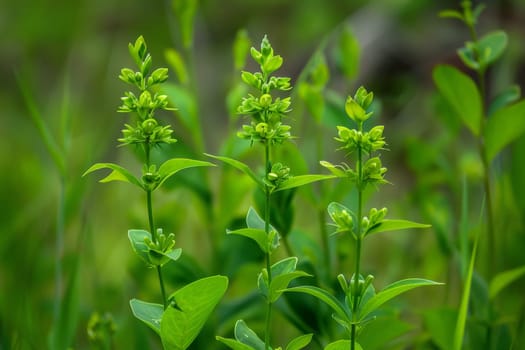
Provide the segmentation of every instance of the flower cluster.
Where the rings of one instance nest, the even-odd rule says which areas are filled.
[[[141,35],[134,44],[128,44],[130,54],[139,68],[139,72],[128,68],[122,68],[119,78],[123,81],[136,87],[141,93],[137,95],[130,91],[125,92],[122,98],[122,104],[118,109],[119,112],[130,113],[137,113],[138,119],[134,125],[126,124],[123,130],[123,137],[118,139],[118,141],[127,144],[144,144],[157,145],[163,143],[173,143],[177,141],[171,137],[173,131],[170,125],[162,126],[155,117],[155,111],[159,109],[168,110],[172,110],[168,105],[168,96],[151,91],[152,87],[166,81],[168,77],[168,72],[167,68],[159,68],[150,73],[152,61],[151,56],[147,51],[146,43]]]
[[[290,130],[290,126],[282,124],[282,118],[290,111],[291,97],[282,98],[274,97],[270,94],[272,90],[286,91],[291,89],[290,78],[269,76],[275,71],[281,67],[283,60],[281,56],[275,55],[269,41],[265,35],[262,41],[260,51],[252,47],[251,52],[251,56],[260,66],[260,72],[251,73],[244,71],[241,76],[243,81],[248,85],[259,91],[259,96],[249,95],[243,99],[237,110],[238,113],[252,118],[250,125],[243,125],[242,130],[238,132],[238,136],[242,138],[263,143],[281,143],[286,140],[291,138]]]

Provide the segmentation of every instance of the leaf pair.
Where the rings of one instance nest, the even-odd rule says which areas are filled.
[[[130,300],[130,306],[135,317],[142,321],[160,335],[165,350],[186,350],[197,336],[215,307],[219,302],[226,291],[228,284],[228,279],[224,276],[218,275],[201,279],[184,286],[169,297],[170,304],[165,311],[161,304],[148,303],[137,299]]]

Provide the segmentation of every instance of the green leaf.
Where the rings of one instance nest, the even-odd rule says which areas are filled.
[[[246,63],[246,59],[250,50],[251,42],[246,29],[241,29],[237,31],[237,33],[233,45],[233,51],[234,67],[236,71],[240,70],[244,67]]]
[[[254,173],[250,168],[248,165],[234,159],[228,157],[216,156],[205,153],[205,155],[222,161],[232,166],[241,171],[253,179],[261,188],[265,188],[265,185],[261,178]]]
[[[121,181],[130,183],[135,185],[143,189],[144,188],[141,182],[133,175],[126,169],[116,164],[110,163],[96,163],[87,170],[82,176],[84,176],[97,170],[104,169],[109,169],[113,171],[107,176],[98,182],[105,183],[115,181]]]
[[[230,348],[234,350],[252,350],[254,349],[250,346],[246,345],[234,339],[228,338],[224,338],[216,335],[216,339],[224,344]]]
[[[136,299],[130,299],[130,305],[132,312],[135,317],[143,322],[160,335],[161,329],[161,318],[162,320],[164,310],[163,305],[154,303],[150,303],[146,302]]]
[[[272,279],[269,290],[266,281],[260,273],[258,277],[258,284],[259,288],[264,295],[268,297],[268,300],[272,303],[277,300],[291,281],[299,277],[312,276],[303,271],[296,271],[298,259],[297,257],[290,257],[281,260],[275,263],[271,267],[271,271]]]
[[[181,34],[184,48],[191,48],[193,44],[193,40],[194,20],[198,5],[198,0],[172,0],[173,11],[178,18],[179,30]]]
[[[359,69],[359,62],[360,50],[359,43],[356,38],[349,26],[345,26],[339,38],[339,40],[336,55],[336,61],[339,67],[347,79],[353,79],[356,75]]]
[[[301,277],[312,276],[304,271],[295,271],[293,272],[285,273],[272,278],[269,291],[269,302],[274,303],[280,297],[284,290],[292,280]]]
[[[484,36],[477,42],[479,53],[481,55],[484,66],[488,66],[495,61],[501,56],[505,49],[508,41],[507,35],[503,30],[498,30],[489,33]]]
[[[471,78],[452,66],[444,65],[438,65],[433,72],[433,79],[438,89],[455,113],[471,131],[475,136],[479,136],[480,130],[480,124],[482,116],[482,101],[477,86]]]
[[[206,321],[227,290],[228,282],[228,277],[217,275],[197,280],[183,287],[174,293],[169,298],[170,304],[163,314],[160,327],[162,343],[166,350],[186,350],[200,332]]]
[[[458,313],[456,309],[448,308],[440,308],[438,309],[428,310],[424,312],[424,322],[426,331],[429,333],[433,343],[437,345],[440,350],[445,350],[452,349],[452,338],[451,336],[454,332],[454,327]]]
[[[264,221],[253,207],[250,207],[247,213],[246,220],[247,227],[252,228],[258,229],[265,230],[265,221]],[[273,228],[270,224],[270,230],[275,230],[275,228]]]
[[[366,231],[365,236],[370,234],[389,231],[393,231],[406,229],[417,228],[426,228],[431,227],[431,225],[418,223],[406,220],[396,219],[383,219],[379,224],[375,225]]]
[[[144,230],[139,230],[133,229],[128,231],[128,237],[130,241],[133,251],[149,266],[151,266],[149,255],[149,247],[145,244],[144,239],[147,237],[151,239],[152,238],[150,233]]]
[[[299,336],[291,341],[290,342],[286,347],[285,350],[299,350],[303,348],[309,344],[311,342],[313,334],[305,334],[300,336]]]
[[[492,101],[488,109],[487,115],[490,117],[495,112],[502,108],[511,104],[518,101],[521,95],[521,88],[517,85],[511,85],[504,90],[495,97]]]
[[[338,340],[327,345],[324,349],[325,350],[347,350],[351,348],[351,341],[349,340]],[[361,346],[357,343],[355,343],[355,350],[363,350]]]
[[[326,304],[332,309],[337,316],[349,324],[351,323],[351,318],[349,310],[347,310],[346,305],[339,301],[336,297],[332,295],[327,291],[318,287],[312,286],[301,286],[297,287],[288,288],[283,292],[298,292],[308,294],[313,296],[324,302]]]
[[[315,182],[323,180],[337,178],[333,175],[307,174],[309,175],[303,175],[295,176],[291,177],[279,184],[279,186],[273,191],[279,191],[298,187]]]
[[[460,11],[452,10],[446,10],[439,12],[439,17],[444,18],[454,18],[458,19],[462,21],[464,20],[462,13],[458,12]]]
[[[182,57],[180,53],[176,50],[172,48],[168,48],[170,49],[166,49],[164,54],[166,59],[167,63],[171,65],[177,76],[181,84],[187,84],[189,80],[189,77],[186,66]]]
[[[348,176],[346,172],[339,166],[333,164],[327,161],[320,161],[320,165],[326,168],[336,177],[346,177]]]
[[[508,106],[497,111],[489,118],[485,127],[485,138],[486,150],[488,161],[493,160],[496,155],[507,145],[522,135],[525,130],[525,99],[515,104]]]
[[[382,304],[403,293],[418,287],[425,286],[436,285],[440,285],[444,284],[425,279],[415,278],[410,278],[395,282],[389,285],[379,292],[374,296],[367,301],[362,307],[360,312],[359,319],[362,320],[372,312],[379,308]]]
[[[159,187],[169,178],[178,172],[182,170],[195,167],[210,166],[215,166],[215,164],[209,162],[190,159],[180,158],[174,158],[168,160],[162,164],[159,168],[158,173],[161,179],[157,187]]]
[[[251,239],[255,241],[259,246],[263,252],[268,253],[268,236],[264,230],[265,229],[245,228],[234,230],[227,230],[227,234],[233,234],[243,236]]]
[[[236,340],[248,346],[252,349],[257,350],[264,350],[265,346],[264,342],[260,339],[254,331],[249,328],[243,320],[238,320],[235,325],[234,333]]]
[[[489,288],[489,293],[490,299],[494,299],[499,293],[503,289],[518,279],[525,275],[525,265],[517,268],[499,273],[491,280]]]

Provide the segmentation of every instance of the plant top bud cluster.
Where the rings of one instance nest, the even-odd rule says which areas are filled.
[[[237,133],[240,138],[263,143],[280,143],[291,138],[290,126],[282,124],[282,118],[290,111],[291,99],[290,97],[281,98],[272,96],[271,92],[274,90],[283,91],[291,90],[290,77],[283,77],[269,76],[282,66],[283,60],[281,56],[275,55],[272,47],[266,35],[262,41],[260,51],[253,47],[251,49],[251,56],[260,65],[260,71],[254,73],[243,71],[241,77],[244,83],[259,91],[259,95],[257,96],[250,94],[242,99],[241,104],[237,107],[237,112],[242,115],[250,116],[252,118],[250,125],[243,125],[242,130]]]
[[[143,37],[141,36],[133,43],[128,45],[130,54],[139,69],[138,72],[128,68],[122,68],[119,78],[126,83],[134,86],[141,92],[137,95],[130,91],[126,91],[121,99],[123,104],[118,108],[118,112],[129,113],[134,113],[138,116],[138,120],[135,125],[125,124],[125,129],[122,130],[124,137],[117,139],[124,144],[145,144],[158,145],[164,143],[173,143],[177,141],[171,137],[173,131],[170,125],[163,126],[155,117],[155,112],[160,109],[163,110],[174,110],[168,106],[168,96],[151,91],[153,87],[164,82],[168,79],[168,68],[159,68],[150,73],[151,69],[152,61],[151,55],[147,52],[147,47]]]

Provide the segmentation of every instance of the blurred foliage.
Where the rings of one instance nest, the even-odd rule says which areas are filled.
[[[381,202],[389,203],[392,215],[433,224],[427,234],[400,233],[396,236],[373,236],[364,254],[365,264],[379,278],[378,285],[409,276],[423,276],[448,283],[446,288],[411,293],[391,307],[410,311],[406,317],[419,320],[417,329],[390,343],[386,348],[447,349],[450,320],[455,318],[461,292],[460,242],[463,177],[468,181],[469,207],[465,217],[471,225],[478,222],[481,199],[480,165],[474,141],[451,112],[433,87],[431,69],[438,63],[461,64],[455,52],[469,34],[458,24],[444,22],[436,16],[441,9],[457,7],[457,1],[316,1],[312,0],[200,1],[195,11],[194,42],[188,49],[187,36],[178,29],[180,18],[173,13],[171,2],[107,1],[19,0],[0,3],[0,104],[2,111],[0,161],[2,171],[0,193],[0,349],[38,349],[64,341],[76,349],[104,348],[90,341],[88,331],[98,314],[111,321],[111,338],[98,341],[122,349],[160,349],[148,330],[131,316],[128,300],[135,296],[145,300],[157,297],[155,276],[144,269],[128,247],[127,228],[145,228],[143,198],[123,185],[95,186],[94,181],[80,176],[95,161],[113,161],[138,168],[138,161],[116,146],[124,119],[116,112],[123,85],[117,78],[121,67],[130,64],[126,44],[142,33],[157,61],[167,49],[176,48],[185,58],[192,87],[186,89],[199,97],[197,106],[180,91],[182,84],[171,87],[181,113],[163,115],[170,121],[180,142],[156,154],[157,160],[189,154],[200,160],[203,153],[238,155],[248,162],[261,156],[230,137],[238,122],[225,101],[239,80],[231,49],[240,28],[256,43],[266,34],[287,62],[282,71],[294,80],[306,79],[303,70],[318,49],[323,53],[330,71],[324,89],[324,110],[312,116],[311,108],[300,102],[299,90],[293,100],[292,126],[299,138],[281,150],[293,169],[317,169],[318,160],[335,158],[332,129],[344,115],[340,98],[364,84],[379,97],[382,119],[392,151],[384,154],[382,161],[389,169],[389,181],[395,185],[382,191]],[[167,182],[171,188],[157,197],[156,206],[158,224],[177,234],[177,244],[185,249],[181,260],[165,270],[171,289],[216,272],[230,276],[231,283],[226,298],[192,349],[222,348],[213,335],[230,336],[237,317],[248,319],[255,331],[263,327],[260,297],[255,292],[254,277],[263,258],[252,242],[225,235],[225,229],[241,228],[245,210],[255,201],[253,184],[233,169],[192,170]],[[485,242],[480,240],[478,261],[480,274],[492,263],[502,272],[524,265],[525,225],[525,139],[523,135],[494,160],[494,209],[497,220],[497,261],[487,261]],[[490,69],[488,79],[489,93],[493,96],[513,83],[525,90],[525,4],[520,0],[490,0],[480,22],[480,33],[496,25],[508,33],[509,48],[497,65]],[[316,270],[321,265],[319,223],[328,221],[317,213],[316,193],[323,188],[293,194],[293,228],[287,238],[304,271]],[[499,293],[505,296],[496,300],[501,323],[512,325],[499,333],[504,339],[510,331],[517,350],[525,341],[525,281],[521,278]],[[314,309],[329,317],[328,311],[304,296],[303,320],[313,320],[310,324],[291,318],[294,300],[279,306],[281,317],[274,326],[276,342],[284,344],[302,329],[314,329],[327,338],[333,331],[311,313]],[[340,61],[341,50],[356,50],[350,37],[339,39],[340,28],[347,28],[357,39],[362,56],[357,73]],[[59,149],[64,166],[61,170],[33,115],[32,104]],[[352,260],[345,248],[329,242],[342,270]],[[343,198],[340,185],[333,184],[327,188]],[[369,334],[368,349],[380,349]],[[177,73],[170,68],[170,82],[177,82]],[[57,339],[55,326],[68,331]],[[57,245],[56,233],[62,231],[62,243]],[[173,66],[173,51],[165,63]],[[324,146],[319,150],[316,138],[323,140]],[[398,323],[399,332],[409,326]],[[466,326],[476,332],[476,323]]]

